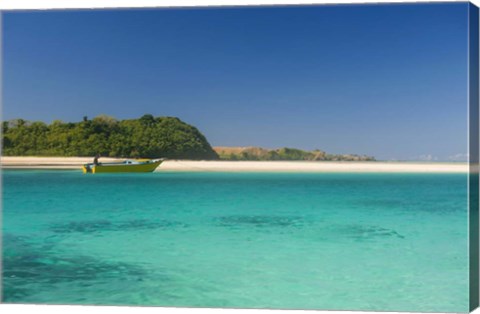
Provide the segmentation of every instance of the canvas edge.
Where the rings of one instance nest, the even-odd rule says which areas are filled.
[[[3,180],[2,169],[0,166],[0,304],[4,303],[3,302]],[[0,9],[0,121],[3,121],[3,101],[4,97],[3,92],[3,65],[4,65],[3,53],[4,41],[3,43],[4,33],[3,35],[4,28],[3,21],[4,11]],[[3,126],[0,130],[0,156],[3,155]]]
[[[468,71],[469,75],[468,79],[469,119],[469,179],[468,191],[469,199],[469,297],[469,310],[473,312],[479,305],[479,207],[479,115],[479,8],[472,3],[469,3],[468,12]]]

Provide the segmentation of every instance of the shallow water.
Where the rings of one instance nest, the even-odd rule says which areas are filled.
[[[235,173],[164,173],[112,175],[82,175],[79,171],[5,170],[3,174],[3,301],[13,303],[107,304],[207,307],[362,310],[464,312],[468,309],[467,202],[467,174],[353,174]]]

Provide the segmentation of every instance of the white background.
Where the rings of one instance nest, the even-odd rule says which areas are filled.
[[[162,0],[63,0],[0,0],[0,10],[25,9],[80,8],[108,8],[131,7],[157,7],[180,6],[221,5],[257,5],[288,4],[319,4],[349,3],[410,2],[433,2],[431,1],[419,0],[415,1],[395,0],[386,1],[382,0],[364,0],[360,1],[350,0],[322,0],[318,1],[312,0],[213,0]],[[62,314],[66,313],[71,314],[89,313],[96,314],[131,314],[135,313],[144,314],[205,314],[209,313],[216,314],[307,314],[311,313],[320,314],[331,314],[336,312],[326,311],[296,311],[274,310],[247,310],[225,309],[196,309],[174,308],[148,307],[120,307],[88,306],[48,305],[14,305],[2,304],[0,307],[0,313],[4,314],[17,313]],[[480,7],[480,0],[474,0],[473,3]],[[351,312],[346,311],[337,313],[353,314],[359,312]],[[453,2],[451,1],[437,0],[434,2]],[[480,309],[474,312],[480,314]],[[375,312],[361,312],[367,314]]]

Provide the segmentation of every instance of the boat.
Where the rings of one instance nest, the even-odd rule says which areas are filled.
[[[100,163],[95,164],[91,163],[86,164],[82,166],[83,173],[93,173],[91,174],[100,173],[130,173],[153,172],[165,159],[138,159],[136,160],[126,160],[122,162]]]

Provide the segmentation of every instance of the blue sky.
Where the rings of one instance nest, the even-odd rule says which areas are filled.
[[[467,89],[468,7],[466,3],[451,4],[345,5],[302,7],[218,8],[185,9],[7,12],[3,14],[3,120],[19,118],[49,122],[55,120],[80,121],[83,116],[110,115],[119,119],[136,118],[148,113],[158,116],[175,116],[198,127],[213,146],[231,146],[294,147],[304,149],[320,149],[333,153],[352,153],[372,155],[380,159],[447,159],[451,156],[467,153]]]

